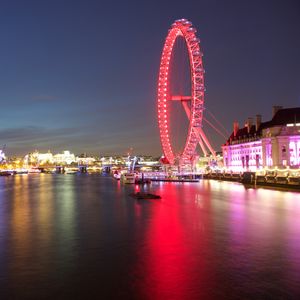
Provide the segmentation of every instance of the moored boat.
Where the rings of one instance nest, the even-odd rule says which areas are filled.
[[[15,172],[15,174],[21,175],[26,174],[28,174],[28,170],[26,169],[16,169]]]
[[[78,170],[76,169],[65,169],[65,174],[77,174],[78,172]]]
[[[41,170],[37,168],[33,167],[29,169],[28,172],[29,173],[33,174],[37,173],[41,173]]]
[[[6,170],[2,170],[1,172],[0,170],[0,176],[11,176],[13,173],[10,171]]]
[[[136,179],[136,174],[134,173],[126,173],[122,174],[120,179],[121,181],[122,182],[126,184],[134,184]]]
[[[121,176],[121,174],[116,170],[115,172],[114,170],[113,177],[114,179],[119,180],[120,180]]]

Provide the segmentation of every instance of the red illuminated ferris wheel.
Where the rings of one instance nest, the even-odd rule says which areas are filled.
[[[158,85],[158,118],[161,142],[166,162],[172,165],[178,162],[181,164],[191,164],[196,154],[196,148],[198,144],[206,156],[209,150],[215,158],[215,153],[202,129],[202,124],[204,105],[204,94],[205,90],[204,83],[204,70],[202,60],[202,53],[200,49],[199,40],[196,35],[196,29],[192,27],[192,23],[185,19],[181,19],[175,21],[170,28],[164,44],[160,65]],[[188,51],[189,61],[191,76],[191,95],[172,95],[170,89],[170,62],[175,40],[179,37],[183,37]],[[188,133],[183,151],[179,154],[174,153],[170,140],[170,126],[169,122],[170,106],[172,101],[180,101],[189,120],[189,126]]]

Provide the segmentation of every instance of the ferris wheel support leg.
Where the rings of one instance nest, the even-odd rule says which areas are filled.
[[[195,128],[199,133],[204,142],[210,151],[212,155],[215,160],[217,159],[216,156],[216,154],[214,150],[208,140],[205,134],[202,129],[203,128]]]
[[[205,155],[207,155],[207,152],[203,143],[203,140],[205,144],[210,151],[214,159],[216,160],[216,154],[214,150],[208,140],[205,134],[202,129],[203,128],[195,127],[194,129],[199,139],[199,144],[201,148]],[[189,120],[190,118],[190,109],[186,101],[181,101],[181,102],[188,117]]]
[[[203,140],[201,135],[196,129],[195,132],[198,138],[200,147],[204,154],[206,156],[208,153],[203,142]],[[188,105],[186,101],[181,101],[182,104],[187,115],[188,119],[190,119],[190,107],[189,109]]]
[[[197,134],[199,142],[200,147],[203,152],[206,157],[208,153],[207,150],[208,149],[206,149],[201,136],[197,130],[195,130],[196,135]]]

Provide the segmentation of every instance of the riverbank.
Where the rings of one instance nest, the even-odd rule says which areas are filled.
[[[227,181],[238,182],[255,187],[270,187],[287,189],[294,190],[300,190],[300,178],[296,177],[288,177],[269,175],[257,175],[253,172],[245,172],[240,174],[232,173],[211,173],[203,175],[203,179],[210,179],[214,180]]]

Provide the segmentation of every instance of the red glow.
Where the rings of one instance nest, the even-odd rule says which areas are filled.
[[[204,70],[202,60],[202,53],[200,49],[199,40],[195,35],[196,29],[192,27],[192,23],[184,19],[174,21],[166,38],[161,58],[158,85],[158,117],[159,121],[160,137],[164,155],[170,164],[174,164],[175,156],[170,142],[170,138],[168,134],[169,130],[168,117],[169,112],[167,102],[172,99],[172,95],[170,95],[169,80],[170,81],[168,69],[174,44],[177,37],[181,36],[185,39],[189,55],[192,82],[191,87],[191,97],[187,97],[191,99],[191,105],[189,121],[189,127],[188,134],[183,152],[180,156],[180,160],[183,161],[190,162],[195,153],[196,147],[200,140],[202,138],[206,144],[207,139],[200,136],[198,130],[202,125],[204,98]],[[161,87],[164,86],[164,93],[161,93]]]
[[[138,263],[142,268],[141,272],[146,275],[143,281],[138,281],[136,286],[142,299],[200,299],[201,295],[205,299],[209,299],[209,291],[212,287],[214,274],[207,267],[206,261],[211,259],[203,254],[207,252],[207,230],[201,231],[201,235],[194,236],[194,232],[195,228],[202,227],[204,221],[210,222],[206,219],[207,215],[202,213],[199,209],[197,199],[194,200],[194,208],[188,206],[184,210],[179,203],[182,201],[178,193],[177,185],[171,184],[164,184],[159,193],[162,197],[161,202],[152,204],[156,206],[154,215],[144,235],[145,240],[142,245],[147,245],[147,255],[142,251],[139,252],[138,259]],[[203,204],[205,211],[209,202],[205,201]],[[194,294],[195,288],[195,283],[197,286],[197,295]],[[194,237],[198,242],[194,244]],[[193,277],[197,273],[197,278]],[[188,203],[193,200],[189,199]],[[165,206],[160,208],[157,206]],[[189,222],[186,221],[188,217]]]

